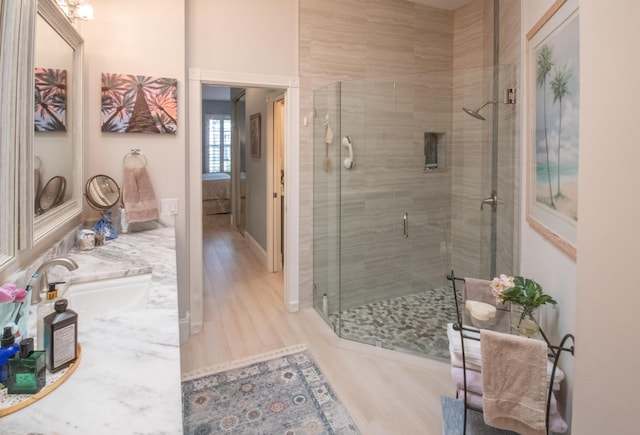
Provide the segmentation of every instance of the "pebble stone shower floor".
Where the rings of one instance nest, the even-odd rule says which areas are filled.
[[[344,310],[340,313],[341,331],[341,337],[386,348],[411,352],[437,359],[449,360],[450,356],[446,328],[447,323],[454,322],[456,317],[453,292],[450,287],[446,286],[418,293],[375,302],[354,308]],[[331,315],[330,320],[334,326],[338,319],[338,315]]]

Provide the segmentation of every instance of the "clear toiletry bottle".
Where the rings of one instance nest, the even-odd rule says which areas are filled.
[[[45,300],[38,304],[36,313],[37,313],[37,326],[36,349],[40,350],[44,350],[44,328],[43,319],[48,315],[54,312],[54,305],[58,297],[58,292],[57,285],[65,283],[63,282],[54,282],[48,284],[48,290],[46,294]]]
[[[16,344],[15,341],[14,335],[10,326],[6,326],[3,331],[2,337],[0,341],[0,383],[5,384],[9,376],[9,366],[8,361],[14,354],[20,350],[20,345]]]
[[[33,338],[24,338],[20,344],[20,351],[16,353],[13,357],[9,359],[9,376],[7,385],[9,394],[34,394],[40,391],[46,385],[46,372],[45,351],[34,351],[34,342]]]
[[[60,299],[55,302],[54,306],[55,312],[48,315],[44,318],[44,346],[46,354],[46,365],[48,370],[53,373],[58,371],[66,367],[75,361],[77,357],[77,325],[78,315],[72,310],[66,308],[68,303],[66,299]]]

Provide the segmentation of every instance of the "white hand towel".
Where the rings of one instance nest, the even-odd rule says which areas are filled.
[[[498,428],[515,431],[522,435],[546,435],[546,385],[547,345],[543,341],[481,329],[482,374],[483,380],[483,414],[485,423]]]
[[[549,418],[549,428],[552,433],[565,433],[569,427],[560,414],[558,413],[556,403],[554,398],[552,395],[552,403]],[[482,395],[469,391],[467,396],[467,404],[478,409],[482,409],[482,405],[483,399]],[[465,391],[459,388],[457,397],[461,400],[465,399]]]
[[[451,366],[462,368],[462,347],[459,332],[453,329],[453,323],[447,324],[447,334],[449,341],[449,347],[451,362]],[[480,346],[480,341],[465,338],[465,347],[466,365],[467,369],[478,371],[482,371],[482,364]],[[557,391],[560,389],[560,384],[564,377],[563,371],[557,366],[552,390]],[[547,383],[549,382],[553,365],[552,361],[547,361]],[[474,332],[464,332],[468,336],[475,336],[479,338],[479,334]]]

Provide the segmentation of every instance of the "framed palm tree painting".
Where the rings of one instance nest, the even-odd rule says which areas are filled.
[[[574,260],[577,254],[576,247],[578,210],[579,107],[580,103],[579,80],[579,27],[578,0],[557,0],[554,4],[527,34],[526,67],[528,104],[527,123],[528,140],[527,167],[527,220],[529,225]]]
[[[101,132],[124,133],[144,133],[177,134],[177,80],[172,78],[162,78],[128,74],[102,73],[101,95],[102,103],[101,109],[102,123]]]
[[[67,102],[67,71],[63,69],[42,68],[38,67],[35,70],[35,98],[34,127],[36,132],[66,132],[67,128],[66,122]]]

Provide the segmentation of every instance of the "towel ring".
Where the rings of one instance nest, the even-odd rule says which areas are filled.
[[[123,165],[126,167],[136,168],[141,167],[146,167],[148,162],[146,156],[138,149],[132,149],[129,153],[124,156],[123,161]],[[141,166],[135,164],[131,166],[128,166],[128,163],[133,163],[134,161],[138,161],[142,160],[144,162]]]

